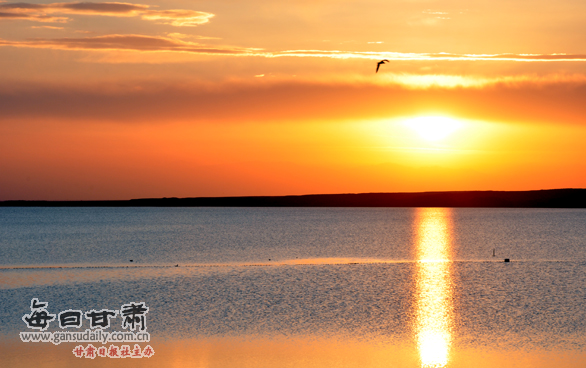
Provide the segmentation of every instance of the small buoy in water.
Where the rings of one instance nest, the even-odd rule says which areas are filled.
[[[510,262],[510,260],[511,259],[508,258],[504,259],[504,262]]]
[[[130,261],[131,262],[133,262],[132,258]]]
[[[270,261],[271,261],[271,259],[267,259]]]

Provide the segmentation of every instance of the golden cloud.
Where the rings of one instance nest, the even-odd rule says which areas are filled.
[[[214,15],[214,14],[203,12],[188,10],[177,10],[150,10],[142,14],[142,19],[157,21],[164,24],[170,24],[176,26],[195,26],[207,23]]]

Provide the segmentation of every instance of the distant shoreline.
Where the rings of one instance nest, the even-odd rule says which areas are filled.
[[[370,193],[348,194],[323,194],[280,196],[207,197],[181,198],[149,198],[125,200],[52,201],[34,200],[16,200],[0,201],[0,207],[465,207],[498,208],[586,208],[586,189],[552,189],[550,190],[518,191],[456,191],[405,193]]]

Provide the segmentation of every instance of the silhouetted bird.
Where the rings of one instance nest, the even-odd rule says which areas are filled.
[[[385,59],[383,60],[382,60],[377,63],[376,72],[377,74],[378,72],[378,71],[381,65],[387,63],[385,62],[389,62],[389,60]]]

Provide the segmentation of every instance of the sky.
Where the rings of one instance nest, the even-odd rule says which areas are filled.
[[[186,0],[123,2],[22,2],[0,1],[0,200],[85,200],[177,197],[467,190],[526,190],[586,187],[586,2],[579,0],[474,0],[295,0],[279,2],[264,0]],[[379,60],[387,60],[375,72]]]

